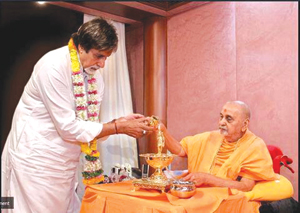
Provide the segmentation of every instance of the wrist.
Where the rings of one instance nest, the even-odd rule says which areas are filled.
[[[115,134],[119,134],[120,133],[119,128],[119,122],[116,121],[119,119],[114,119],[109,123],[113,124],[114,128],[114,130]]]
[[[160,129],[164,134],[166,132],[166,128],[164,124],[163,123],[161,123],[157,125],[160,125]]]
[[[118,130],[117,123],[116,121],[112,122],[114,123],[115,133],[115,134],[119,134]]]
[[[214,176],[208,173],[203,173],[204,175],[204,181],[207,185],[212,186],[214,186]]]
[[[123,121],[118,121],[117,119],[114,123],[116,134],[122,134],[123,132],[123,123],[122,125]]]

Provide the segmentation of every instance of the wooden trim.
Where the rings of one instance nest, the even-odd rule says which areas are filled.
[[[147,18],[151,18],[148,16],[153,13],[153,16],[170,17],[187,11],[201,6],[205,4],[210,3],[209,1],[195,2],[190,2],[182,4],[179,6],[174,5],[169,11],[167,11],[155,7],[145,3],[125,1],[113,1],[110,3],[115,4],[123,5],[124,7],[133,8],[142,12],[144,12]],[[47,2],[48,3],[54,5],[81,12],[90,15],[99,16],[119,22],[127,24],[139,26],[143,24],[143,20],[135,20],[131,18],[125,17],[127,15],[117,15],[113,14],[108,11],[104,12],[102,11],[77,4],[73,2],[51,1]],[[88,3],[93,4],[93,1]]]
[[[128,24],[141,25],[142,25],[142,22],[131,19],[124,17],[115,15],[105,12],[104,12],[94,9],[89,8],[72,3],[68,2],[56,1],[58,2],[55,1],[51,2],[47,2],[47,3],[55,5],[69,9],[81,12],[87,14],[96,16],[100,16],[104,18],[110,19],[115,21]]]
[[[167,16],[167,12],[163,10],[156,8],[152,6],[147,5],[142,3],[129,1],[117,1],[113,2],[115,3],[128,6],[134,8],[145,11],[152,13],[156,15],[165,16]]]
[[[180,13],[185,12],[194,8],[199,7],[205,4],[210,3],[210,1],[191,2],[185,3],[179,6],[176,6],[170,7],[170,10],[166,11],[144,3],[127,1],[115,1],[114,3],[125,5],[129,7],[133,7],[133,8],[141,10],[155,14],[160,16],[169,17],[176,15]]]
[[[167,16],[170,17],[190,10],[204,5],[205,4],[210,3],[209,1],[205,1],[204,3],[204,1],[200,2],[194,1],[196,2],[190,2],[186,4],[184,4],[180,6],[170,10],[167,12]]]

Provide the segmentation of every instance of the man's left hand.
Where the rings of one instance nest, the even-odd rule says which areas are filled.
[[[118,122],[122,122],[136,119],[142,118],[145,116],[137,113],[133,113],[131,114],[130,114],[124,117],[121,117],[117,119]]]
[[[137,119],[145,117],[144,115],[136,113],[132,113],[134,114],[130,114],[124,117],[126,120],[130,120]]]

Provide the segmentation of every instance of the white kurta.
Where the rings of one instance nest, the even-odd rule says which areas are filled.
[[[75,192],[77,184],[76,171],[79,162],[80,150],[79,141],[85,142],[90,141],[102,131],[103,125],[99,123],[77,120],[75,112],[75,103],[71,75],[71,64],[68,47],[67,46],[51,51],[42,57],[35,66],[31,77],[26,85],[13,117],[12,126],[3,150],[1,162],[2,166],[1,197],[14,197],[14,212],[19,213],[29,213],[34,212],[38,213],[69,212],[73,213],[80,211],[80,202]],[[98,92],[101,102],[104,90],[104,86],[103,79],[98,71],[96,76],[98,87]]]

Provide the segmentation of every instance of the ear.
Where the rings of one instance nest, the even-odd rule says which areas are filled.
[[[243,123],[242,132],[246,132],[247,128],[248,130],[249,122],[249,118],[248,118],[246,119],[245,119]]]
[[[82,53],[84,49],[80,46],[80,43],[78,46],[78,50],[81,54]]]

